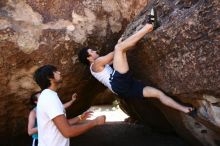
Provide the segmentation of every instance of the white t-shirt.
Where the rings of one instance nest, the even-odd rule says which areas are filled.
[[[61,115],[65,115],[65,111],[63,105],[60,100],[56,92],[52,90],[48,89],[46,89],[42,91],[38,100],[37,107],[37,116],[38,130],[38,134],[39,142],[38,146],[69,146],[69,138],[65,138],[60,132],[52,120],[53,119],[58,116]]]
[[[93,76],[99,81],[107,87],[114,93],[111,87],[110,81],[110,77],[113,71],[112,67],[110,65],[106,64],[104,68],[101,72],[94,72],[92,69],[92,65],[95,63],[92,63],[90,67],[90,71]]]

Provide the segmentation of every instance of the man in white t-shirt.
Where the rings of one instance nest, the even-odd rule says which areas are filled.
[[[39,146],[70,146],[69,138],[72,137],[77,136],[98,125],[101,125],[105,123],[105,116],[100,116],[91,121],[80,124],[75,124],[83,120],[84,120],[90,116],[87,114],[70,119],[66,118],[65,110],[56,92],[62,80],[60,73],[57,68],[51,65],[45,65],[36,70],[34,77],[35,80],[42,90],[42,92],[38,100],[37,109],[37,115]]]

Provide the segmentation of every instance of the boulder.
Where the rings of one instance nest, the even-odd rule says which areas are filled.
[[[194,118],[165,107],[159,103],[152,101],[154,106],[159,109],[174,128],[176,132],[183,136],[187,140],[191,141],[193,145],[211,145],[215,146],[220,145],[220,89],[220,47],[219,34],[220,22],[219,24],[220,2],[217,0],[176,0],[172,1],[168,0],[156,0],[152,2],[131,22],[123,35],[126,38],[139,29],[145,24],[150,8],[155,7],[159,16],[160,27],[154,31],[146,35],[128,55],[130,68],[136,78],[150,85],[160,89],[179,102],[186,105],[191,105],[197,109],[197,116]],[[143,120],[143,116],[148,110],[143,108],[143,102],[139,101],[141,103],[135,105],[133,108],[127,108],[128,111]],[[133,104],[127,102],[128,103],[123,105],[129,107]],[[149,125],[148,119],[147,119],[142,122]],[[149,114],[148,118],[152,119],[154,117]]]

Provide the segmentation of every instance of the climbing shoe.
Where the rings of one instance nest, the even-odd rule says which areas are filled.
[[[160,25],[157,18],[157,13],[155,9],[153,8],[152,8],[149,15],[147,16],[149,16],[148,19],[148,23],[152,24],[153,26],[153,28],[154,30],[158,28]]]

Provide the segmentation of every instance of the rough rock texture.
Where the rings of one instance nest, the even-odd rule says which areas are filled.
[[[77,53],[81,47],[88,45],[95,48],[104,48],[103,52],[112,48],[126,26],[133,18],[148,2],[148,0],[142,0],[137,2],[132,0],[121,1],[113,0],[42,0],[38,1],[28,0],[1,0],[0,3],[0,81],[0,136],[1,142],[7,142],[20,135],[26,133],[29,98],[31,93],[39,89],[32,79],[32,75],[36,68],[45,64],[52,64],[57,66],[62,73],[64,81],[63,86],[59,92],[64,102],[69,100],[73,92],[78,92],[79,98],[76,104],[78,106],[73,106],[72,111],[76,114],[88,108],[99,91],[103,91],[104,87],[97,83],[77,60]],[[82,102],[84,105],[82,109]]]
[[[220,83],[220,21],[219,17],[220,11],[220,4],[219,0],[173,0],[158,0],[156,1],[151,1],[151,3],[128,27],[124,36],[128,36],[136,30],[140,28],[145,20],[150,7],[154,6],[158,11],[159,18],[161,25],[157,30],[145,36],[135,49],[135,51],[131,51],[128,56],[131,68],[135,77],[151,85],[160,89],[180,102],[189,103],[198,109],[198,115],[195,119],[158,104],[153,102],[156,107],[159,108],[177,132],[184,137],[192,142],[194,141],[193,145],[220,145]],[[125,104],[126,110],[131,113],[137,118],[141,119],[145,124],[149,124],[149,119],[143,119],[143,115],[148,111],[143,109],[145,103],[140,101],[134,105],[130,103]],[[150,116],[150,119],[155,118],[154,116]]]

